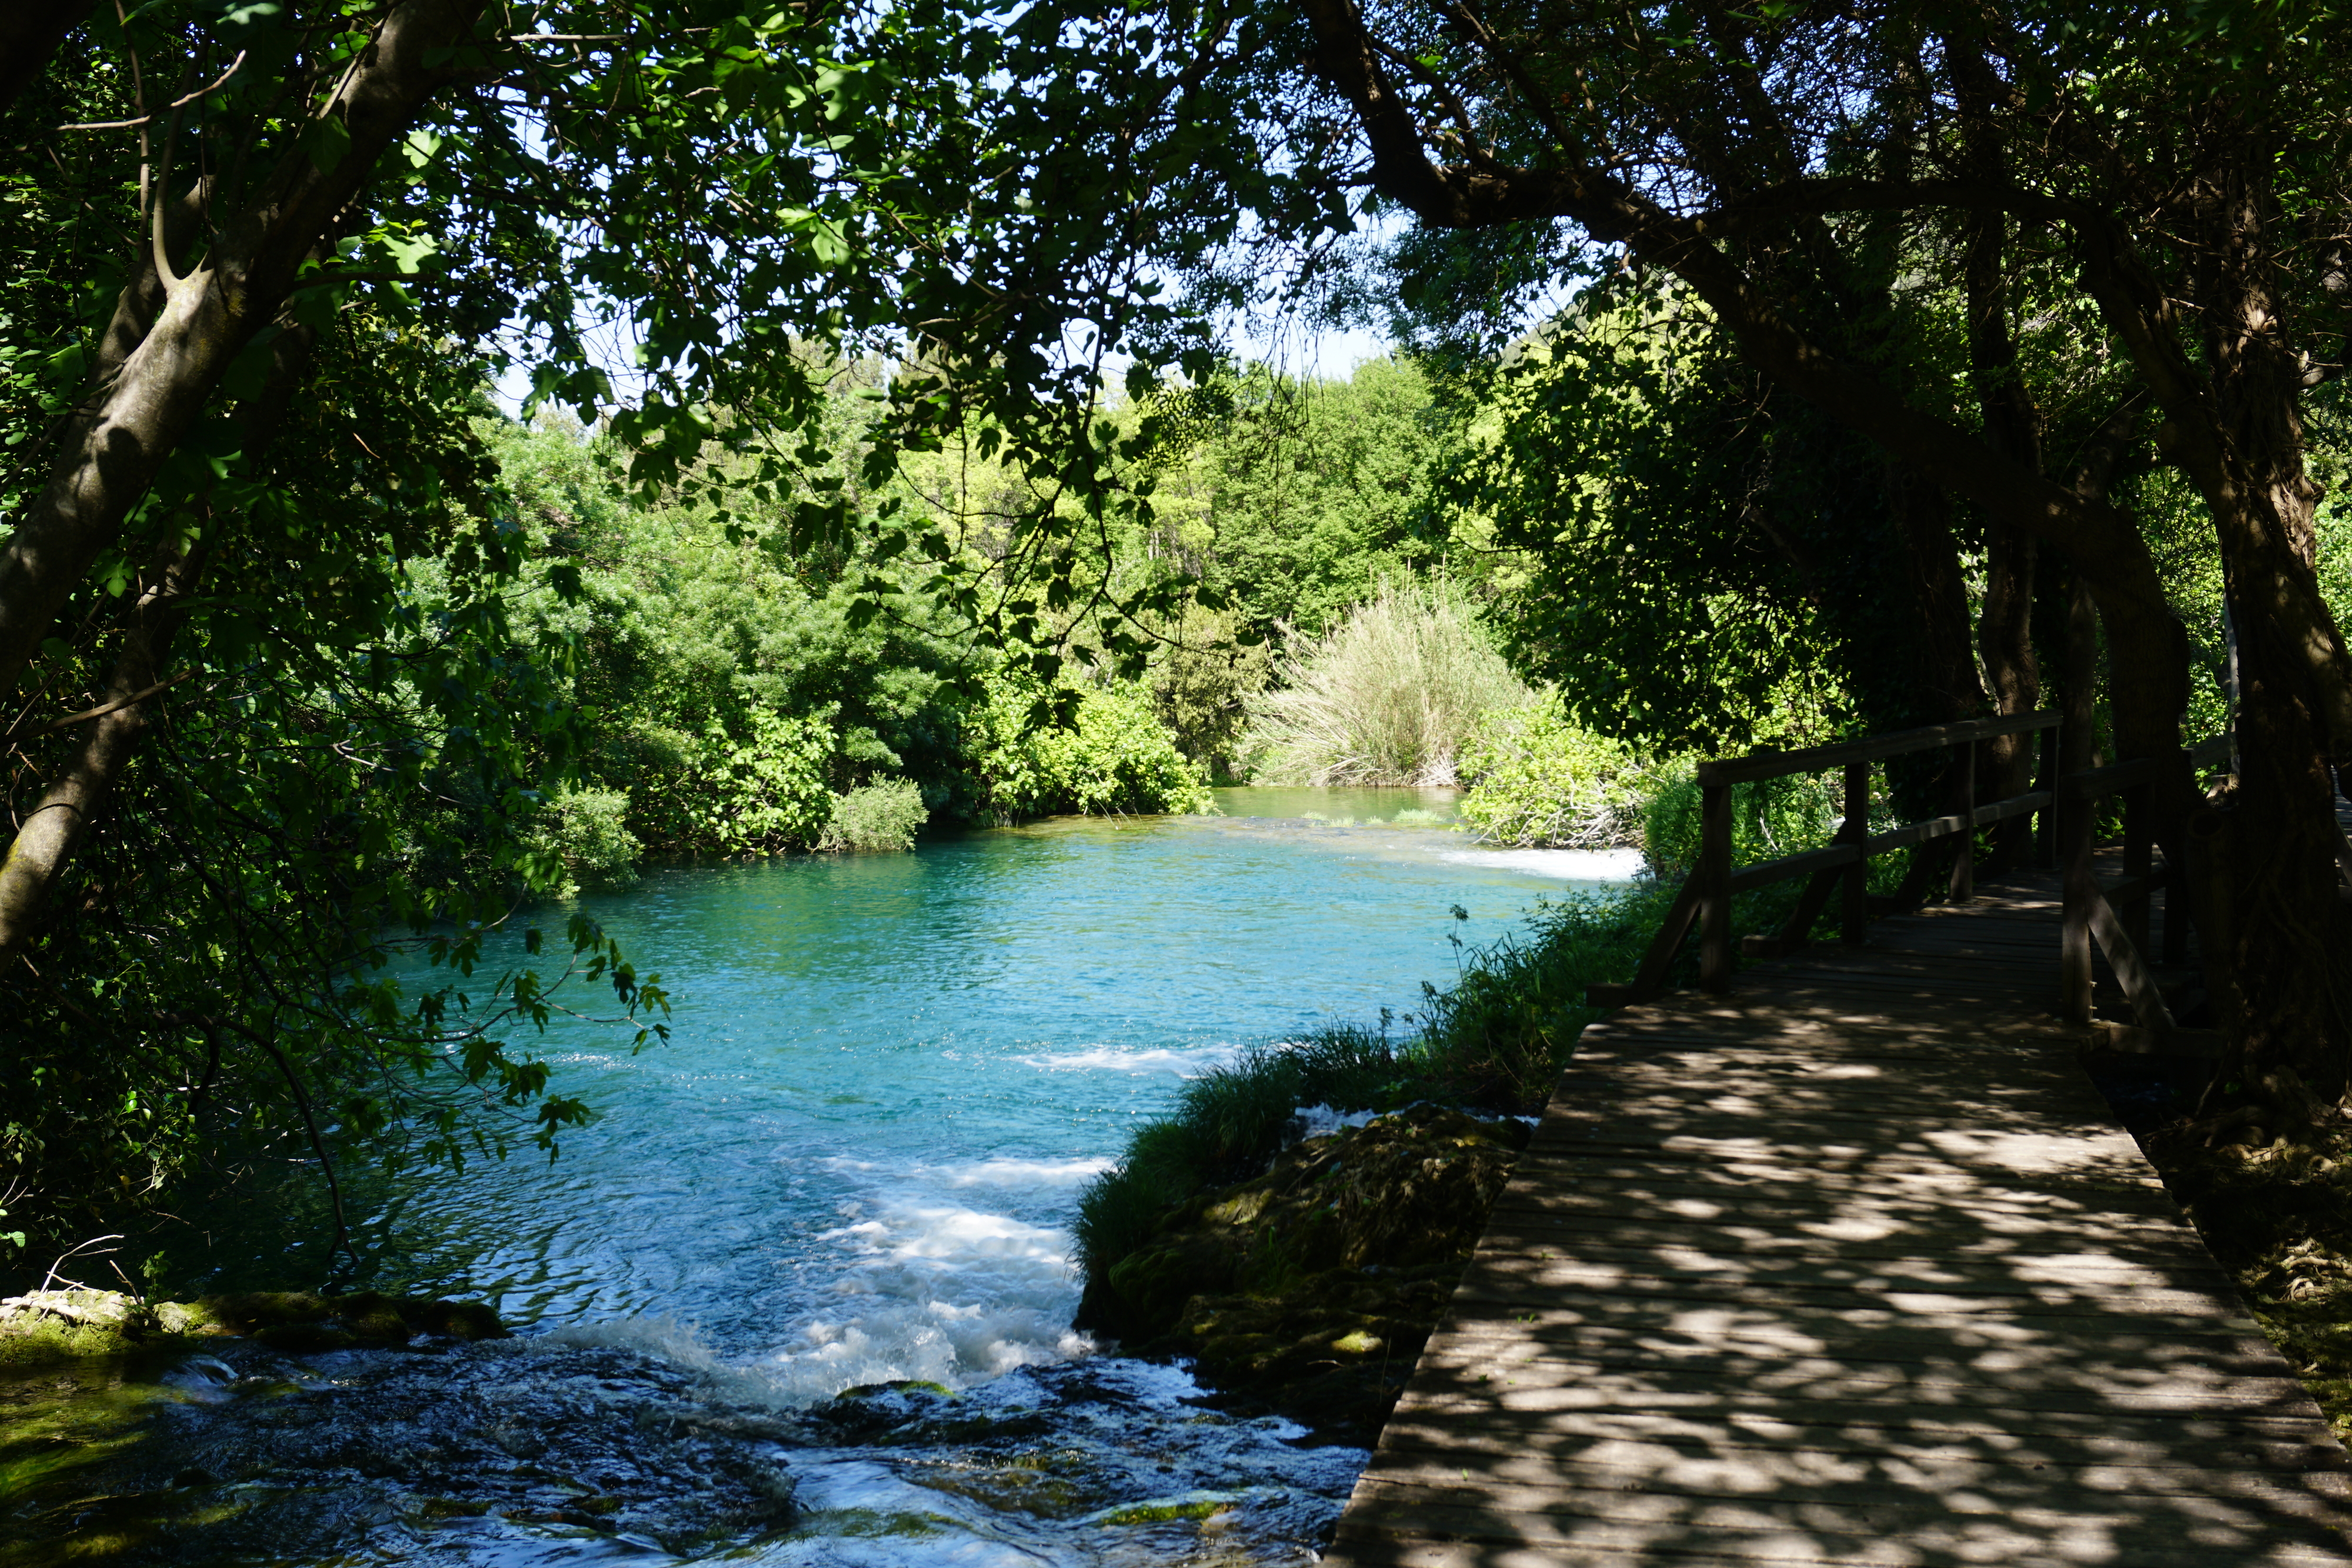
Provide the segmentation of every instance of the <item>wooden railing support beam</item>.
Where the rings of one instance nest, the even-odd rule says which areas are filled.
[[[1729,887],[1732,828],[1730,786],[1725,782],[1702,784],[1701,843],[1697,877],[1701,936],[1701,986],[1706,990],[1717,993],[1728,990],[1732,970],[1730,891]]]
[[[1972,739],[1958,749],[1957,762],[1958,772],[1955,791],[1958,803],[1956,814],[1969,825],[1960,835],[1958,852],[1950,873],[1948,894],[1950,903],[1967,903],[1973,899],[1977,742]]]
[[[2061,799],[2059,833],[2062,855],[2063,897],[2059,1013],[2067,1023],[2086,1028],[2092,1022],[2094,978],[2091,952],[2090,906],[2098,891],[2090,852],[2096,800],[2094,797]]]
[[[2154,784],[2142,784],[2123,794],[2125,815],[2124,878],[2126,883],[2147,881],[2153,869],[2152,799]],[[2151,899],[2143,897],[2121,913],[2121,928],[2139,955],[2149,951]],[[2111,964],[2116,956],[2109,954]]]
[[[1867,857],[1864,855],[1843,872],[1841,937],[1844,946],[1860,946],[1865,943],[1869,920]],[[1868,836],[1870,762],[1864,760],[1846,763],[1843,771],[1843,819],[1837,836],[1841,841],[1863,843]]]

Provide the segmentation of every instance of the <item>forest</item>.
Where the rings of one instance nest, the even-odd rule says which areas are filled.
[[[2229,1094],[2289,1127],[2335,1126],[2352,1094],[2352,915],[2337,895],[2336,771],[2352,740],[2352,517],[2336,496],[2352,465],[2346,16],[2298,2],[1591,5],[1143,0],[1111,6],[426,0],[39,0],[0,20],[0,633],[11,838],[0,875],[0,1269],[21,1289],[89,1238],[150,1228],[249,1170],[557,1155],[597,1109],[541,1044],[551,1018],[594,1017],[625,1050],[670,1050],[664,954],[616,939],[582,901],[664,866],[886,851],[1037,818],[1205,812],[1213,785],[1460,786],[1465,826],[1492,845],[1642,848],[1654,880],[1480,956],[1414,1020],[1443,1071],[1535,1100],[1585,1017],[1580,986],[1628,961],[1690,858],[1698,759],[2078,702],[2097,716],[2080,763],[2162,756],[2231,729],[2241,763],[2226,799],[2172,789],[2159,837],[2214,811],[2231,844]],[[1837,806],[1786,790],[1743,802],[1740,833],[1820,839]],[[1351,365],[1298,363],[1277,346],[1347,331],[1389,347]],[[2032,758],[1986,747],[1984,789],[2017,793]],[[1099,1190],[1080,1250],[1134,1225]],[[1893,788],[1920,815],[1953,783],[1924,770]]]

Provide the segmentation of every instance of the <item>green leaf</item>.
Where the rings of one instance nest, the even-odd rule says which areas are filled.
[[[305,126],[299,139],[300,149],[315,169],[321,174],[332,173],[351,150],[351,137],[349,128],[339,115],[329,112],[313,117]]]

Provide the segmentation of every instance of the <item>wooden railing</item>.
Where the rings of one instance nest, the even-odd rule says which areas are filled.
[[[2029,813],[2042,813],[2043,843],[2054,847],[2050,815],[2058,768],[2061,713],[2041,712],[1913,729],[1831,746],[1700,763],[1696,775],[1702,799],[1700,855],[1631,984],[1588,986],[1590,1003],[1613,1007],[1648,999],[1664,990],[1673,962],[1695,919],[1700,927],[1701,985],[1711,992],[1727,989],[1732,973],[1731,899],[1735,894],[1802,875],[1811,877],[1797,906],[1777,935],[1752,942],[1751,950],[1768,954],[1802,942],[1835,892],[1842,892],[1842,941],[1852,946],[1864,942],[1872,910],[1867,887],[1868,861],[1874,855],[1957,835],[1969,835],[1951,874],[1950,895],[1965,900],[1973,891],[1973,836],[1975,830]],[[1733,870],[1731,863],[1731,786],[1843,768],[1843,820],[1831,845]],[[1961,747],[1954,807],[1946,814],[1869,834],[1870,767],[1886,758]],[[1974,800],[1975,747],[1985,739],[2042,732],[2042,789],[1985,804]]]
[[[2116,1048],[2199,1055],[2218,1053],[2221,1039],[2215,1031],[2180,1029],[2147,960],[2151,894],[2163,887],[2185,888],[2188,869],[2184,854],[2168,852],[2161,867],[2154,864],[2157,812],[2154,793],[2169,776],[2176,779],[2229,762],[2232,739],[2225,733],[2166,757],[2153,756],[2065,776],[2059,789],[2064,911],[2061,944],[2060,1012],[2068,1022],[2087,1027],[2094,1023],[2093,941],[2096,941],[2123,988],[2136,1020],[2128,1029],[2106,1030],[2108,1044]],[[2112,793],[2124,797],[2123,881],[2103,887],[2095,870],[2092,841],[2097,802]],[[2189,897],[2168,898],[2161,954],[2162,965],[2176,969],[2186,963]]]

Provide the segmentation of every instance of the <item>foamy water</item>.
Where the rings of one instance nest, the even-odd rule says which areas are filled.
[[[1442,859],[1452,863],[1509,871],[1571,882],[1622,883],[1643,874],[1646,863],[1640,849],[1629,848],[1596,850],[1520,848],[1517,849],[1450,849],[1440,852]]]
[[[1021,1063],[1050,1071],[1100,1071],[1138,1073],[1168,1073],[1187,1079],[1234,1061],[1241,1052],[1239,1044],[1217,1044],[1188,1049],[1099,1047],[1053,1053],[1035,1053],[1014,1058]]]

